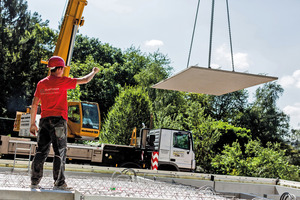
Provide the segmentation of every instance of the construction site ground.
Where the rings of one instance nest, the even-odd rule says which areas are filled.
[[[196,173],[180,172],[158,171],[142,169],[130,169],[109,167],[105,167],[83,164],[66,164],[66,176],[68,185],[71,189],[66,191],[58,190],[53,190],[52,166],[52,162],[46,162],[44,169],[44,176],[40,184],[41,189],[30,189],[30,175],[28,171],[28,161],[16,161],[14,169],[13,166],[14,160],[4,159],[0,159],[0,200],[22,199],[26,200],[49,199],[83,200],[105,199],[103,200],[116,199],[156,199],[221,199],[272,199],[276,200],[282,199],[284,194],[284,199],[295,199],[300,200],[300,182],[295,182],[282,180],[261,178],[230,176]]]

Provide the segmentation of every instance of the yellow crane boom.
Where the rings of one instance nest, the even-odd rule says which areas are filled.
[[[54,53],[54,55],[62,57],[65,61],[67,66],[68,66],[64,71],[64,76],[69,76],[71,58],[72,58],[73,49],[75,41],[75,37],[78,30],[78,27],[83,25],[84,23],[84,19],[82,15],[84,8],[87,4],[87,0],[69,0],[68,4],[60,31]]]

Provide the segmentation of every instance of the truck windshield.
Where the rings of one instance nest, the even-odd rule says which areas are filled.
[[[83,115],[82,126],[84,128],[88,128],[99,129],[99,117],[98,108],[96,104],[82,103],[82,111]]]

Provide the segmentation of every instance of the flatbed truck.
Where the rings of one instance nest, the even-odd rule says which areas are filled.
[[[67,150],[67,161],[71,162],[74,161],[88,162],[92,164],[103,166],[134,168],[140,168],[151,169],[155,164],[158,170],[181,171],[194,171],[196,166],[195,161],[195,154],[193,148],[193,141],[191,132],[163,128],[150,130],[151,129],[144,128],[140,130],[139,137],[136,137],[136,144],[132,145],[103,144],[93,145],[68,143]],[[23,156],[23,157],[31,155],[33,157],[35,153],[37,145],[36,142],[28,138],[22,138],[6,136],[1,136],[0,141],[0,153],[2,157],[11,156],[17,157]],[[48,157],[53,157],[54,155],[52,148]],[[155,155],[157,162],[152,162]]]

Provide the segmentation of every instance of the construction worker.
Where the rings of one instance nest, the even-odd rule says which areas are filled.
[[[65,63],[61,57],[57,56],[54,56],[49,59],[47,67],[50,68],[51,74],[38,82],[32,103],[31,112],[31,121],[30,132],[35,135],[38,130],[37,145],[38,145],[34,159],[32,163],[31,182],[30,188],[35,189],[40,188],[39,184],[43,175],[43,166],[50,150],[50,146],[51,142],[55,154],[53,163],[53,167],[54,189],[67,189],[64,173],[67,147],[67,122],[68,118],[67,95],[67,90],[75,88],[77,84],[85,84],[92,80],[95,74],[99,72],[99,68],[94,67],[92,72],[81,78],[76,78],[64,77],[63,74]],[[39,124],[39,131],[35,123],[37,110],[39,102],[41,102],[41,118]]]

